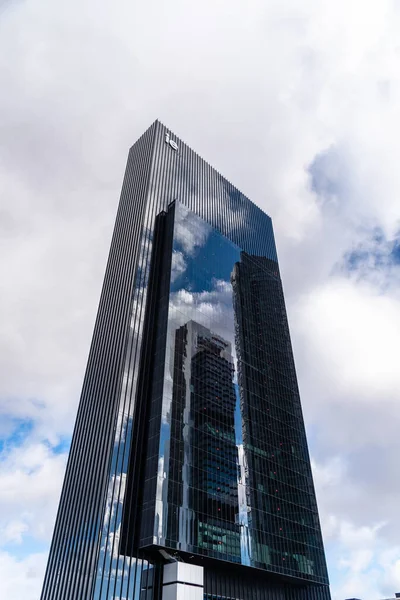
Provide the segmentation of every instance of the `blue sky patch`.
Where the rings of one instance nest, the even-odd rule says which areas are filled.
[[[383,276],[382,282],[384,285],[387,278],[387,285],[391,285],[396,282],[396,278],[393,277],[394,271],[400,264],[400,232],[392,239],[388,239],[381,228],[377,227],[366,234],[363,240],[356,245],[350,250],[344,254],[342,262],[338,266],[339,270],[350,275],[354,275],[360,279],[368,279],[377,275]]]
[[[0,439],[0,453],[8,450],[14,447],[21,445],[26,438],[32,431],[34,427],[34,420],[26,418],[26,419],[11,419],[10,429],[11,433],[8,435]]]

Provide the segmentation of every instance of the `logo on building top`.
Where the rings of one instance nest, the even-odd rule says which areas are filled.
[[[170,146],[173,150],[178,151],[178,146],[175,141],[173,141],[170,137],[170,133],[167,131],[165,135],[165,142],[170,145]]]

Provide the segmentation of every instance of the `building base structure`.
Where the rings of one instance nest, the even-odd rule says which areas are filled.
[[[163,570],[162,600],[203,600],[204,596],[204,578],[203,567],[191,564],[179,562],[175,562],[164,565]]]

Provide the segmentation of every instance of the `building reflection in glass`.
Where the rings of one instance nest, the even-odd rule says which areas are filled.
[[[276,262],[264,257],[256,257],[241,251],[240,261],[235,264],[231,278],[234,294],[236,345],[244,450],[247,466],[246,488],[249,508],[249,524],[251,531],[251,558],[254,566],[284,573],[290,572],[304,578],[313,578],[323,581],[326,576],[322,542],[298,389],[281,282]]]
[[[141,541],[142,547],[161,546],[178,551],[208,556],[323,583],[327,580],[317,510],[280,278],[276,261],[246,253],[178,202],[174,202],[168,214],[172,250],[168,278],[168,287],[160,293],[160,313],[165,312],[165,323],[158,322],[157,339],[161,339],[156,355],[151,413],[150,460],[145,481],[145,522]]]
[[[240,538],[237,520],[238,508],[238,494],[237,471],[238,459],[235,435],[235,418],[236,396],[233,381],[234,369],[230,343],[194,321],[190,321],[177,330],[175,336],[169,472],[170,480],[168,503],[178,507],[178,511],[169,511],[168,536],[171,541],[178,542],[180,549],[192,552],[197,550],[228,555],[230,560],[240,562]]]

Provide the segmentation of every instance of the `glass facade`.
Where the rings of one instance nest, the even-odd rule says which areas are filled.
[[[155,359],[150,403],[147,463],[145,472],[141,546],[160,546],[268,570],[322,583],[327,581],[324,555],[282,292],[276,260],[248,254],[179,202],[169,208],[167,218],[174,221],[165,234],[172,237],[170,269],[164,268],[163,278],[168,281],[157,300],[162,318],[157,322]]]
[[[41,599],[88,598],[98,600],[161,600],[163,562],[174,559],[204,565],[204,599],[267,600],[330,600],[325,560],[279,270],[270,218],[185,145],[157,122],[131,147],[58,515]],[[242,571],[236,585],[229,564]]]

